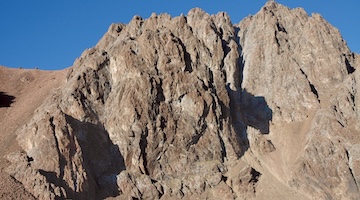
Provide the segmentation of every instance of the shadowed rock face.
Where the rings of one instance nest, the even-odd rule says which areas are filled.
[[[301,9],[292,10],[273,2],[269,2],[254,16],[246,18],[236,25],[232,24],[226,13],[210,15],[197,8],[190,10],[187,15],[171,18],[168,14],[154,15],[145,20],[136,16],[127,24],[112,24],[108,31],[95,47],[86,50],[75,62],[65,84],[37,109],[31,121],[19,130],[17,140],[24,151],[7,155],[12,164],[7,171],[38,199],[72,198],[77,199],[101,199],[109,197],[149,199],[188,198],[196,197],[213,199],[224,198],[261,198],[260,183],[271,176],[289,190],[305,198],[338,199],[346,198],[353,199],[359,198],[360,164],[357,133],[359,129],[357,106],[358,55],[351,53],[337,31],[318,15],[309,16]]]
[[[14,101],[15,97],[7,94],[3,92],[0,92],[0,107],[10,107],[11,105]]]

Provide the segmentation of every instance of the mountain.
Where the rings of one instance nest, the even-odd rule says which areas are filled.
[[[136,16],[127,24],[112,24],[107,32],[95,47],[85,50],[71,68],[57,72],[29,71],[26,77],[20,72],[12,79],[5,75],[3,81],[21,84],[12,90],[12,84],[1,89],[1,99],[5,101],[0,111],[9,115],[2,120],[3,146],[8,164],[2,166],[1,176],[6,177],[4,170],[14,179],[4,179],[2,185],[10,182],[23,190],[18,198],[57,199],[279,199],[359,199],[360,164],[359,111],[359,55],[351,52],[337,29],[333,27],[318,14],[309,15],[301,8],[291,9],[269,0],[256,15],[245,18],[238,24],[233,24],[226,12],[210,15],[198,8],[191,9],[186,16],[171,17],[167,14],[153,14],[147,19]]]

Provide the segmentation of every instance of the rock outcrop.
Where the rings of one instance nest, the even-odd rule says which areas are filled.
[[[33,118],[17,131],[17,140],[23,151],[6,155],[11,164],[7,169],[10,175],[20,182],[37,199],[102,199],[106,198],[169,199],[179,198],[238,199],[259,199],[263,193],[269,192],[269,198],[288,192],[293,195],[286,198],[321,199],[360,199],[359,186],[360,177],[359,112],[356,105],[360,104],[357,92],[359,77],[359,56],[348,49],[338,30],[332,27],[318,13],[309,17],[303,9],[291,9],[270,1],[254,16],[249,16],[234,26],[225,12],[210,15],[197,8],[190,10],[186,16],[171,17],[166,14],[153,14],[147,19],[136,16],[127,24],[112,24],[107,32],[95,47],[85,50],[68,73],[66,82],[35,111]],[[282,186],[271,194],[267,182]]]
[[[265,98],[272,112],[273,134],[279,142],[292,144],[291,140],[286,139],[281,141],[280,137],[288,138],[293,133],[290,137],[299,138],[295,143],[304,142],[300,145],[296,144],[282,148],[281,162],[287,164],[276,168],[269,163],[268,167],[274,171],[277,176],[290,186],[310,195],[309,197],[317,199],[355,199],[359,198],[358,178],[354,174],[358,173],[357,169],[353,170],[352,165],[352,157],[357,156],[351,153],[352,149],[357,149],[356,144],[360,141],[354,138],[358,133],[358,113],[356,105],[358,68],[358,56],[350,52],[338,30],[330,25],[318,14],[314,14],[309,18],[302,8],[291,10],[275,3],[267,3],[256,16],[245,18],[238,26],[240,42],[243,54],[242,83],[242,89],[256,96],[261,96]],[[286,124],[296,129],[280,128]],[[298,151],[292,151],[292,147]]]

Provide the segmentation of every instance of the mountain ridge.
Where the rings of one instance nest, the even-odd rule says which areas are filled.
[[[154,15],[145,20],[136,15],[128,24],[112,24],[107,32],[94,48],[85,50],[68,71],[65,82],[39,106],[30,120],[17,131],[17,141],[23,151],[7,154],[11,164],[7,169],[8,173],[23,185],[35,198],[44,199],[69,198],[131,198],[148,199],[189,198],[262,199],[283,196],[288,199],[355,199],[359,197],[359,159],[357,155],[359,139],[356,135],[359,130],[357,103],[359,55],[351,52],[337,30],[316,14],[309,17],[303,9],[290,9],[270,0],[256,15],[244,19],[238,24],[232,24],[229,16],[224,11],[212,16],[197,8],[193,9],[185,16],[171,18],[168,14]],[[274,191],[265,183],[273,184]]]

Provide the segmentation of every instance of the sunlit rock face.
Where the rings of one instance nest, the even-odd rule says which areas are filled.
[[[77,199],[131,198],[146,199],[202,198],[215,199],[260,199],[282,197],[289,199],[360,199],[358,184],[360,180],[359,130],[357,89],[359,85],[359,56],[348,49],[339,32],[316,13],[310,17],[301,9],[291,9],[273,2],[268,2],[255,16],[251,16],[234,25],[226,13],[210,15],[197,8],[190,10],[186,16],[172,17],[166,14],[152,15],[147,19],[136,16],[127,24],[112,24],[107,32],[94,48],[88,49],[76,60],[63,85],[37,109],[31,120],[17,131],[17,140],[23,151],[10,154],[6,157],[13,164],[6,170],[38,199],[72,198]]]

